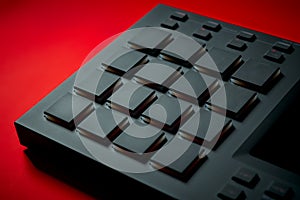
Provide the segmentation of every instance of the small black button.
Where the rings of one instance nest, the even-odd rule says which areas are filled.
[[[265,58],[269,60],[274,62],[281,63],[283,62],[285,58],[283,57],[285,56],[281,55],[283,54],[275,50],[270,50],[264,55],[264,59]]]
[[[201,28],[199,29],[195,32],[193,34],[194,37],[208,41],[212,36],[209,30],[208,30]]]
[[[243,31],[242,31],[237,35],[237,39],[238,38],[242,40],[248,41],[249,42],[253,42],[256,38],[255,34]]]
[[[245,44],[243,41],[242,41],[238,39],[234,39],[230,41],[227,45],[228,47],[236,50],[243,51],[247,48],[246,42]]]
[[[165,20],[161,23],[161,25],[162,27],[174,30],[178,28],[179,26],[177,22],[171,19],[167,19]]]
[[[203,28],[216,32],[217,32],[221,29],[221,25],[218,23],[210,21],[206,22],[203,26]]]
[[[273,47],[273,48],[277,50],[285,53],[289,53],[289,54],[293,52],[294,48],[293,48],[292,44],[282,42],[278,42],[274,44]]]
[[[242,200],[246,199],[246,196],[244,191],[243,191],[237,187],[231,184],[227,184],[218,194],[218,198],[219,197],[224,200]]]
[[[253,171],[245,168],[241,168],[232,178],[232,180],[233,180],[240,184],[250,188],[254,188],[255,186],[258,182],[260,180],[258,175]]]
[[[277,182],[273,182],[269,189],[265,191],[265,194],[277,200],[288,200],[292,198],[293,194],[293,190],[288,186],[282,183]]]
[[[176,11],[178,12],[174,12],[170,17],[173,19],[184,22],[188,19],[188,15],[186,13],[180,12]]]

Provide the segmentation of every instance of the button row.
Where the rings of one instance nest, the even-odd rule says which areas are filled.
[[[206,159],[206,157],[200,146],[182,139],[175,137],[171,140],[168,147],[162,147],[167,141],[165,134],[162,130],[149,125],[137,122],[134,124],[129,125],[127,117],[118,113],[112,111],[103,107],[99,107],[81,123],[79,125],[77,129],[80,134],[104,145],[109,145],[112,141],[113,145],[113,148],[117,151],[141,162],[147,162],[151,157],[150,164],[154,167],[169,175],[173,176],[183,181],[187,181],[191,176]],[[186,149],[182,149],[183,155],[176,155],[176,152],[181,151],[177,148],[188,148]],[[177,159],[173,162],[168,163],[169,158]]]
[[[50,108],[45,111],[45,115],[47,119],[72,130],[75,128],[75,122],[80,123],[77,129],[80,134],[104,145],[109,145],[113,140],[113,146],[117,151],[128,155],[135,154],[134,158],[147,158],[146,160],[139,160],[143,162],[150,158],[142,155],[160,149],[151,160],[152,165],[158,168],[163,172],[173,176],[185,182],[198,168],[206,159],[199,146],[193,143],[182,156],[170,165],[166,165],[164,158],[168,151],[174,152],[174,149],[160,148],[166,142],[165,133],[154,127],[159,126],[156,122],[163,122],[161,109],[155,110],[155,105],[159,105],[158,108],[163,107],[168,115],[166,120],[166,124],[163,129],[173,133],[173,126],[177,130],[179,127],[178,123],[184,123],[193,113],[191,106],[184,102],[180,103],[180,106],[176,105],[176,99],[166,96],[161,96],[151,108],[151,112],[148,112],[150,108],[143,113],[143,117],[149,117],[151,126],[146,125],[139,130],[129,124],[127,117],[118,113],[112,115],[112,111],[100,106],[95,111],[91,101],[76,95],[67,94],[54,103]],[[196,136],[196,143],[211,147],[208,145],[226,132],[232,124],[228,118],[225,122],[224,128],[210,130],[210,132],[205,135],[207,123],[209,121],[211,113],[207,111],[203,110],[192,118],[190,122],[182,129],[182,136],[188,138],[187,135],[191,135],[191,128],[194,129],[189,124],[194,124],[195,119],[201,115],[202,120],[199,125],[201,126]],[[131,91],[130,88],[136,89],[133,83],[129,82],[125,84],[108,99],[112,108],[119,110],[119,107],[124,107],[122,99],[126,99],[126,95],[122,91]],[[140,105],[140,102],[145,102],[145,98],[151,99],[152,93],[145,90],[147,88],[143,87],[143,91],[138,91],[136,97],[134,94],[128,95],[133,98],[133,106],[129,105],[130,112],[135,112],[134,110],[139,109],[134,105]],[[186,140],[175,138],[175,143],[182,144],[180,143],[191,144]],[[73,105],[73,108],[69,108],[70,113],[62,112],[66,105]]]
[[[294,193],[291,187],[288,186],[282,183],[274,181],[269,187],[267,190],[265,190],[263,195],[261,199],[266,200],[289,200],[293,198]],[[260,180],[260,179],[257,173],[249,169],[245,168],[241,168],[233,175],[232,180],[234,181],[242,186],[244,186],[250,189],[252,189],[257,185]],[[244,191],[238,187],[230,183],[226,185],[225,185],[217,195],[220,198],[226,200],[230,199],[232,200],[241,199],[246,199],[246,195]]]
[[[235,174],[232,178],[232,180],[239,184],[241,184],[243,186],[253,189],[254,187],[259,181],[260,180],[258,175],[253,171],[249,169],[245,168],[240,168]],[[226,185],[225,185],[217,195],[220,198],[226,200],[242,200],[246,199],[246,194],[241,188],[230,183]]]
[[[210,76],[203,75],[191,70],[181,76],[179,72],[180,67],[176,68],[163,67],[159,64],[155,63],[148,63],[142,67],[134,76],[134,80],[144,85],[162,92],[166,92],[169,88],[169,93],[177,97],[195,104],[203,105],[207,101],[206,106],[210,109],[223,114],[227,113],[227,116],[236,119],[242,119],[256,103],[256,93],[228,84],[227,83],[224,89],[235,97],[236,95],[244,98],[228,98],[226,108],[222,101],[223,94],[220,89],[215,93],[218,87],[218,81]],[[156,97],[155,92],[130,82],[122,86],[122,83],[111,81],[101,85],[102,87],[111,89],[101,93],[94,94],[95,97],[102,97],[100,102],[104,102],[103,97],[108,97],[107,104],[108,106],[137,118],[151,104],[155,101]],[[260,65],[258,70],[254,70],[258,67],[256,62],[247,61],[232,77],[231,81],[239,85],[260,91],[271,85],[280,73],[279,68],[275,69],[268,65]],[[235,62],[240,61],[240,56],[232,54],[223,50],[217,49],[212,49],[209,53],[217,59],[226,57],[226,60],[221,60],[219,65],[224,66],[221,74],[225,77],[232,65],[235,66]],[[207,73],[204,69],[211,66],[204,62],[209,60],[204,55],[195,63],[196,67],[202,60],[203,62],[201,70]],[[86,97],[90,88],[84,89],[78,86],[74,86],[77,93]],[[169,124],[170,127],[166,126],[165,130],[173,132],[173,125]],[[207,100],[211,95],[218,100],[216,101]],[[261,75],[256,77],[256,72],[261,70],[265,73],[258,73]],[[249,74],[254,78],[249,83]],[[112,90],[116,92],[110,97]],[[106,72],[100,72],[98,73],[106,74]],[[130,104],[126,101],[131,101]],[[174,115],[177,117],[181,115]]]
[[[278,51],[290,54],[291,53],[292,53],[294,49],[292,45],[287,43],[282,42],[278,42],[273,45],[273,50],[268,51],[264,56],[264,58],[274,62],[281,63],[284,61],[284,56],[280,53],[276,51]],[[254,42],[256,38],[256,35],[252,33],[244,31],[240,31],[236,36],[236,38],[232,39],[227,45],[227,47],[240,51],[244,51],[247,47],[247,44],[244,42]],[[211,35],[210,31],[218,32],[221,28],[221,26],[218,22],[208,21],[204,24],[203,24],[202,28],[197,29],[193,34],[194,37],[207,41],[212,38],[212,33]],[[183,22],[187,20],[188,18],[187,14],[179,12],[176,12],[170,16],[170,18],[165,20],[161,25],[162,27],[174,30],[178,28],[179,26],[177,22],[175,21],[179,21]]]
[[[292,45],[292,44],[287,43],[283,42],[276,42],[272,47],[272,49],[267,51],[264,56],[265,59],[278,63],[282,63],[285,59],[282,53],[282,52],[285,53],[290,54],[292,53],[294,49]],[[238,35],[227,44],[227,47],[240,51],[243,51],[247,48],[247,44],[244,42],[254,42],[256,38],[256,36],[255,34],[243,31],[242,31],[238,33]]]
[[[206,76],[201,75],[191,70],[181,76],[179,72],[180,67],[174,70],[169,70],[173,68],[160,67],[159,64],[149,63],[141,67],[136,67],[140,69],[134,76],[134,80],[158,91],[165,92],[169,89],[170,94],[179,98],[195,103],[202,105],[216,89],[218,85],[216,80]],[[280,76],[280,70],[264,63],[259,64],[251,60],[241,66],[232,76],[230,80],[237,85],[261,92],[265,92]],[[195,63],[195,68],[199,71],[217,77],[219,69],[224,80],[242,64],[241,56],[218,48],[213,48],[208,52],[203,54]],[[250,98],[230,99],[228,102],[228,107],[221,106],[221,102],[213,103],[209,101],[205,104],[208,108],[223,114],[227,112],[229,117],[236,119],[242,119],[249,111],[256,102],[256,94],[254,93],[248,97]],[[150,98],[141,96],[138,103],[129,108],[130,114],[134,117],[138,117],[147,106],[155,100],[155,94]],[[183,41],[189,41],[184,37],[178,38],[169,44],[164,50],[163,54],[165,59],[175,55],[175,51],[171,53],[172,49],[176,49],[184,43]],[[176,52],[178,59],[184,57],[187,59],[201,50],[195,47],[193,51],[185,52],[180,50]],[[126,108],[117,101],[114,102],[109,100],[109,105],[122,112],[122,110],[127,112]],[[137,59],[132,63],[140,62],[141,58],[145,59],[143,55],[135,56]],[[183,85],[179,82],[185,82],[185,79],[191,80],[195,80],[195,83],[191,82]],[[223,96],[218,93],[213,95],[219,99]],[[184,86],[191,84],[190,91]],[[226,86],[232,91],[233,86]],[[195,94],[193,98],[191,95],[194,90]],[[148,103],[145,107],[144,102]],[[132,67],[137,64],[131,64]],[[123,97],[122,93],[119,98]],[[233,90],[241,90],[237,88]],[[181,54],[180,58],[178,54]],[[205,81],[204,84],[203,77]]]
[[[217,32],[221,30],[221,26],[219,23],[211,21],[208,21],[204,23],[202,27],[193,34],[196,37],[205,40],[209,40],[211,37],[211,33],[208,31],[212,31]],[[173,30],[175,30],[179,27],[179,23],[177,22],[184,22],[188,20],[188,16],[186,13],[180,12],[175,12],[168,17],[170,18],[165,19],[160,25],[165,28]]]
[[[204,75],[202,75],[197,72],[190,70],[181,76],[178,72],[179,68],[177,69],[163,67],[159,64],[155,63],[148,63],[134,75],[134,80],[151,88],[164,92],[169,89],[170,94],[184,100],[186,100],[194,104],[202,105],[206,102],[206,106],[210,109],[223,114],[227,113],[228,116],[237,119],[247,114],[256,101],[256,93],[228,84],[225,85],[225,90],[229,95],[226,107],[222,106],[222,89],[218,90],[219,82],[214,78]],[[136,118],[140,116],[144,110],[148,108],[157,98],[155,92],[146,87],[129,82],[123,84],[115,75],[97,70],[96,73],[92,73],[92,78],[97,74],[100,80],[98,85],[91,82],[87,85],[80,82],[74,86],[75,92],[84,97],[88,97],[102,103],[106,101],[108,106],[112,108]],[[168,98],[163,96],[163,98],[160,97],[157,103],[163,103],[166,107],[170,107],[170,112],[176,111],[172,107],[177,107],[176,105],[177,100],[174,98]],[[171,115],[176,118],[171,123],[166,125],[165,130],[171,132],[175,130],[174,127],[175,120],[184,113]],[[240,95],[244,98],[234,98]],[[88,76],[86,80],[92,80]],[[171,104],[172,100],[176,104]],[[96,90],[92,88],[93,84]],[[152,81],[150,77],[156,77],[152,79]],[[158,75],[154,75],[158,72]],[[157,121],[157,119],[152,122]]]

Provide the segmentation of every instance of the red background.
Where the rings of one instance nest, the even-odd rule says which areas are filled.
[[[297,0],[289,0],[281,1],[267,0],[263,1],[259,0],[173,0],[124,0],[102,1],[90,0],[78,1],[74,0],[64,1],[57,0],[39,1],[0,0],[0,93],[1,97],[0,116],[0,199],[88,199],[92,197],[35,168],[23,152],[25,148],[20,145],[13,124],[16,119],[33,106],[71,74],[78,69],[88,53],[100,42],[113,35],[125,30],[134,23],[158,3],[162,3],[187,10],[207,16],[295,41],[300,42],[299,11],[300,6]]]

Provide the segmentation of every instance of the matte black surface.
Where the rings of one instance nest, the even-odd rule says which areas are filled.
[[[245,63],[233,74],[231,79],[235,84],[251,89],[261,92],[266,92],[274,83],[275,85],[275,80],[279,78],[280,76],[280,68],[273,65],[271,65],[267,63],[258,62],[254,60],[250,60]]]
[[[246,199],[246,195],[245,195],[244,191],[243,191],[239,188],[231,184],[227,184],[220,192],[219,194],[218,192],[218,197],[219,197],[224,200],[242,200]]]
[[[285,53],[289,53],[289,54],[293,52],[294,48],[293,48],[292,44],[283,42],[276,42],[273,46],[273,48],[280,51]]]
[[[100,106],[83,121],[79,124],[77,128],[80,133],[81,134],[94,140],[100,142],[102,142],[109,139],[109,140],[113,140],[116,136],[122,132],[122,128],[124,129],[125,127],[129,125],[127,117],[123,115],[116,113],[112,114],[112,111],[101,106]]]
[[[232,39],[227,45],[228,47],[236,50],[243,51],[247,48],[247,46],[245,42],[238,39]]]
[[[124,130],[122,134],[121,134],[114,140],[113,144],[127,151],[128,151],[139,154],[148,153],[154,151],[160,147],[164,142],[165,135],[164,132],[160,131],[157,129],[151,126],[143,126],[135,124],[130,126]]]
[[[63,126],[68,129],[73,130],[75,127],[75,123],[79,123],[83,118],[91,112],[92,108],[92,102],[78,96],[68,93],[59,99],[52,105],[46,110],[44,112],[46,119]]]
[[[149,89],[133,83],[131,82],[127,82],[108,99],[109,106],[120,111],[130,115],[134,117],[138,117],[145,108],[151,104],[156,97],[155,92]],[[129,113],[128,112],[129,109]]]
[[[174,30],[178,28],[179,26],[177,22],[172,19],[167,19],[165,20],[161,23],[161,25],[162,27]]]
[[[167,65],[164,65],[160,63],[149,63],[145,65],[136,73],[134,77],[136,81],[151,88],[158,90],[162,92],[166,92],[169,86],[180,76],[179,70],[182,68],[178,66],[177,69],[172,68]]]
[[[216,79],[206,75],[193,71],[188,71],[188,72],[183,75],[182,75],[169,87],[170,89],[170,93],[175,96],[193,103],[196,104],[202,105],[217,88],[218,87],[218,83]]]
[[[20,143],[28,148],[28,155],[35,158],[33,151],[43,155],[35,157],[47,168],[53,162],[54,167],[50,173],[61,174],[64,181],[68,175],[72,181],[68,183],[79,185],[81,190],[104,195],[100,198],[115,198],[113,193],[128,194],[129,198],[142,198],[134,193],[139,190],[148,197],[159,198],[158,191],[176,199],[219,199],[223,186],[230,185],[238,189],[233,191],[233,198],[244,199],[270,199],[275,192],[268,193],[272,184],[276,182],[289,188],[287,197],[293,200],[300,199],[300,182],[297,143],[298,118],[292,118],[300,113],[298,108],[299,102],[296,98],[300,93],[300,72],[299,68],[300,44],[237,26],[186,11],[162,5],[158,5],[129,29],[144,27],[148,27],[134,31],[127,36],[126,31],[89,61],[82,69],[92,73],[103,70],[116,76],[124,76],[128,71],[122,74],[104,65],[117,60],[121,55],[125,56],[124,64],[136,65],[130,69],[131,77],[121,77],[116,88],[103,93],[115,95],[116,99],[103,97],[105,104],[101,105],[102,101],[91,102],[95,95],[80,91],[74,87],[79,83],[78,75],[83,71],[76,72],[15,122]],[[208,110],[209,103],[215,95],[220,95],[223,87],[217,87],[205,105],[198,105],[185,98],[189,94],[186,90],[184,96],[179,96],[170,90],[165,93],[158,89],[151,89],[131,78],[147,62],[161,63],[176,70],[181,67],[180,73],[187,74],[200,73],[202,77],[209,76],[213,79],[217,79],[220,86],[231,87],[226,93],[229,106],[223,132],[227,124],[228,131],[216,141],[211,137],[216,144],[210,149],[206,148],[200,137],[192,141],[188,134],[182,134],[181,130],[200,110],[204,110],[212,115],[217,115],[215,111],[222,113],[227,108]],[[126,147],[139,146],[139,143],[122,143],[123,146],[117,146],[112,143],[130,125],[140,123],[160,131],[162,124],[165,139],[151,145],[150,149],[156,149],[141,163],[126,153]],[[244,88],[230,82],[233,74],[251,59],[280,69],[281,78],[266,92]],[[212,63],[218,63],[214,70],[193,64],[187,66],[183,59],[164,55],[159,53],[179,38],[179,32],[191,37],[202,47],[204,41],[206,54],[194,57],[196,62],[210,55]],[[71,124],[56,117],[51,118],[55,123],[45,119],[44,111],[68,93],[92,104]],[[251,189],[232,179],[240,168],[250,169],[259,176],[260,181]],[[117,165],[132,163],[142,165],[151,172],[140,173],[117,170],[98,157],[99,155],[116,161]],[[188,155],[174,160],[173,164],[160,168],[160,164],[148,160],[161,150],[172,153],[166,154],[165,159],[170,159],[171,154]],[[240,32],[247,32],[255,35],[255,41],[240,40],[248,46],[242,51],[227,46],[233,39],[237,39]],[[166,124],[153,120],[141,115],[146,109],[155,108],[155,104],[163,98],[167,98],[152,111],[157,114],[155,118],[162,121],[164,115],[168,117]],[[99,124],[104,123],[104,135],[98,131],[95,124],[86,125],[86,121],[96,117],[96,112],[91,111],[105,108],[105,112],[99,112]],[[192,36],[201,27],[210,32],[212,37],[208,41]],[[159,26],[167,19],[172,19],[179,25],[175,32]],[[155,133],[134,130],[125,133],[139,137],[151,138]],[[180,46],[181,50],[173,49],[173,52],[182,52],[186,60],[191,49],[182,42]],[[184,22],[174,18],[176,12],[186,13],[188,17]],[[59,106],[58,113],[69,115],[68,106]],[[114,112],[118,119],[116,123],[106,117],[106,113]],[[198,153],[205,159],[200,159],[188,148],[205,150]],[[266,52],[276,53],[271,59],[265,56]],[[134,56],[127,60],[125,58],[127,54]],[[95,154],[92,150],[102,149]],[[91,74],[84,74],[83,80]],[[125,67],[119,60],[121,69]],[[189,74],[186,79],[194,79]],[[259,101],[255,102],[255,93]],[[70,131],[69,125],[75,126]],[[292,44],[287,46],[280,43]],[[180,104],[183,109],[178,109]],[[92,144],[92,148],[86,144]],[[126,104],[127,100],[132,103]],[[218,74],[219,69],[222,74]]]
[[[206,40],[206,41],[210,39],[212,36],[210,32],[211,31],[209,31],[205,29],[201,28],[202,29],[198,29],[195,33],[194,31],[193,36],[198,38],[201,39]]]
[[[161,95],[158,100],[153,103],[142,115],[143,116],[145,121],[150,123],[164,130],[171,132],[176,132],[181,123],[183,123],[187,118],[193,112],[192,107],[189,103],[181,101],[173,97],[165,96],[167,95]]]
[[[283,200],[288,200],[292,198],[293,194],[293,193],[292,189],[288,186],[282,183],[277,182],[273,182],[269,188],[265,192],[265,194],[273,198]]]
[[[102,63],[106,66],[107,66],[106,70],[110,72],[114,73],[120,76],[121,76],[128,72],[129,73],[130,73],[129,70],[130,70],[137,66],[137,65],[145,63],[146,61],[147,56],[137,51],[131,51],[127,53],[126,53],[115,59],[110,63]],[[128,74],[128,76],[130,75],[132,74]]]
[[[202,145],[209,148],[212,148],[212,142],[217,142],[223,141],[223,137],[225,137],[232,127],[231,121],[227,118],[225,118],[225,119],[217,114],[216,113],[214,117],[212,117],[212,113],[206,110],[202,109],[200,109],[200,111],[195,113],[181,128],[180,131],[180,135],[183,137],[193,141],[198,144]],[[220,127],[219,123],[225,125],[221,126]],[[209,128],[209,125],[211,125],[211,128]]]
[[[237,35],[237,39],[238,37],[239,39],[251,42],[253,42],[256,38],[255,34],[248,32],[242,31]]]
[[[183,65],[187,67],[192,67],[192,63],[193,65],[196,60],[198,60],[204,50],[202,45],[196,42],[190,38],[183,36],[180,35],[169,44],[161,51],[161,55],[163,59],[167,60],[174,63]]]
[[[203,152],[198,145],[192,144],[188,147],[189,143],[188,143],[184,140],[177,138],[173,138],[172,142],[174,146],[180,146],[182,147],[186,145],[187,146],[187,150],[180,157],[170,164],[169,163],[172,156],[176,155],[177,152],[173,152],[171,149],[167,148],[163,148],[156,153],[152,158],[151,161],[153,166],[158,168],[159,169],[163,172],[176,177],[184,181],[187,181],[190,177],[206,159],[206,158],[207,157],[203,156]]]
[[[203,73],[214,76],[218,76],[220,72],[223,79],[227,79],[230,74],[234,68],[238,67],[238,66],[241,61],[241,55],[232,52],[217,48],[212,48],[212,49],[205,53],[199,60],[195,62],[195,65],[196,69]]]
[[[215,93],[214,93],[212,97],[214,99],[213,103],[210,99],[207,103],[207,106],[211,109],[222,114],[225,114],[233,118],[238,119],[242,119],[249,112],[251,107],[255,104],[257,95],[256,93],[241,87],[235,87],[234,85],[230,84],[226,84],[224,85],[224,89],[226,92],[226,97],[227,101],[225,106],[223,99],[224,99],[224,95],[223,90],[219,90]]]
[[[274,125],[269,127],[263,137],[251,148],[250,153],[253,156],[263,160],[281,168],[292,172],[296,174],[300,175],[300,160],[296,159],[299,153],[295,149],[298,145],[298,131],[299,118],[295,117],[300,113],[300,93],[295,93],[297,94],[292,94],[292,98],[289,103],[284,102],[284,110],[278,118],[274,121]]]
[[[259,181],[260,180],[258,174],[256,172],[246,168],[240,168],[237,173],[232,177],[232,181],[233,180],[238,183],[245,186],[250,188],[254,188]]]
[[[168,32],[157,28],[151,28],[146,30],[144,29],[140,30],[139,33],[129,40],[128,43],[130,47],[141,51],[152,55],[157,55],[161,49],[165,47],[170,41],[171,33]]]
[[[203,28],[213,31],[217,32],[218,31],[221,29],[221,25],[219,23],[211,21],[206,22],[203,26]]]
[[[267,51],[265,55],[263,56],[267,59],[274,62],[278,63],[282,63],[285,59],[281,52],[276,51],[272,50],[268,50],[270,51]]]
[[[188,15],[186,13],[177,11],[173,13],[170,17],[173,19],[178,20],[183,22],[187,20],[188,19]]]
[[[112,94],[113,90],[117,90],[121,85],[120,77],[110,73],[101,71],[99,70],[94,70],[93,72],[89,74],[86,78],[82,80],[78,80],[78,83],[75,84],[74,89],[76,93],[82,96],[90,99],[97,102],[98,103],[103,104],[110,95]]]

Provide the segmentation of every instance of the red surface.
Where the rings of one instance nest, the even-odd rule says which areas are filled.
[[[105,1],[95,0],[75,1],[77,0],[61,1],[57,0],[41,1],[0,0],[0,89],[1,93],[0,118],[0,199],[88,199],[92,197],[36,169],[22,151],[26,149],[20,145],[13,125],[14,121],[34,105],[70,75],[79,68],[86,55],[99,43],[109,37],[126,29],[158,3],[163,3],[236,24],[292,40],[300,42],[299,13],[299,4],[297,0],[289,0],[281,1],[267,0],[263,1],[257,0],[250,1],[232,0],[160,0],[139,0]]]

